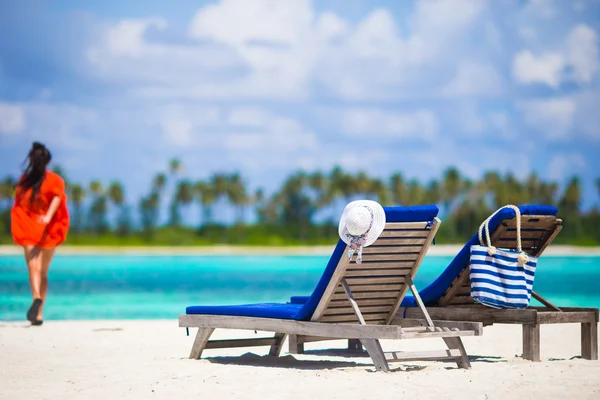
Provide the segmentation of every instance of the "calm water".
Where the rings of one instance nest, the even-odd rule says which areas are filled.
[[[329,256],[126,256],[122,255],[72,256],[57,255],[54,260],[50,272],[50,284],[45,319],[171,319],[184,312],[187,305],[200,304],[227,304],[261,302],[286,302],[290,295],[307,295],[311,293],[328,260]],[[534,289],[558,305],[600,307],[600,257],[561,257],[545,256],[539,261]],[[26,266],[22,256],[0,256],[0,320],[23,320],[31,301]],[[436,278],[453,257],[426,256],[415,283],[421,288]]]

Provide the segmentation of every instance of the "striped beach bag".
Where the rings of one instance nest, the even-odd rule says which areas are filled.
[[[522,252],[521,233],[521,216],[518,207],[511,205],[502,207],[485,220],[481,225],[478,232],[480,245],[472,245],[470,251],[470,272],[471,296],[474,301],[490,307],[504,309],[518,309],[525,308],[529,305],[537,263],[537,258]],[[517,250],[497,248],[491,245],[489,222],[493,216],[501,210],[508,207],[515,211],[516,217]],[[482,232],[485,232],[486,245],[484,241]]]

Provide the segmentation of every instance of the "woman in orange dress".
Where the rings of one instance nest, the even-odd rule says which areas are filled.
[[[41,325],[43,321],[43,308],[46,298],[48,286],[48,270],[57,246],[65,241],[69,227],[69,216],[67,208],[67,200],[64,180],[58,175],[46,169],[51,160],[51,152],[42,144],[35,141],[28,155],[28,165],[17,185],[15,200],[11,213],[11,230],[14,242],[23,247],[29,274],[29,279],[33,301],[27,313],[27,319],[34,325]]]

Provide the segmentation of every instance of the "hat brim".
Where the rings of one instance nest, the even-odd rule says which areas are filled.
[[[374,243],[384,230],[386,222],[385,212],[382,206],[377,202],[370,200],[357,200],[347,204],[340,219],[338,230],[340,238],[347,244],[350,244],[350,239],[348,239],[347,234],[349,233],[346,224],[346,218],[349,211],[356,207],[367,207],[371,209],[373,213],[373,223],[371,228],[367,234],[365,240],[364,248]]]

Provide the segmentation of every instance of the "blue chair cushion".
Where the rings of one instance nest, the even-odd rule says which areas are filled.
[[[217,306],[190,306],[186,308],[186,314],[221,315],[255,317],[271,318],[286,319],[295,319],[303,304],[280,303],[258,303],[256,304],[235,305]]]

